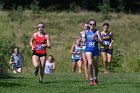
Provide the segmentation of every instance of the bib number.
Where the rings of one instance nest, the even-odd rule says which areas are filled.
[[[109,46],[110,42],[108,41],[104,41],[104,45]]]
[[[95,42],[89,42],[89,46],[91,47],[95,46]]]
[[[36,50],[43,50],[43,46],[41,45],[36,45]]]

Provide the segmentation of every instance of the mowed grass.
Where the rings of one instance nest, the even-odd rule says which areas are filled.
[[[56,73],[52,75],[45,75],[44,80],[44,81],[42,84],[38,83],[38,77],[36,77],[30,72],[26,73],[25,73],[18,75],[16,75],[10,78],[6,79],[0,79],[0,93],[139,93],[140,89],[140,73],[110,73],[109,75],[105,75],[101,73],[99,75],[99,84],[96,86],[90,86],[88,85],[88,81],[85,80],[85,78],[84,74],[70,73],[66,73],[64,72],[60,73]]]

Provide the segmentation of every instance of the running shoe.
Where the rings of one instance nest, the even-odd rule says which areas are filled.
[[[35,69],[34,74],[36,77],[38,74],[39,69]]]
[[[39,83],[42,83],[42,79],[39,79]]]
[[[110,73],[106,70],[105,69],[104,74],[108,75],[106,74],[108,74]]]
[[[39,83],[42,83],[42,80],[39,80]]]
[[[94,80],[90,80],[89,85],[90,86],[94,86],[98,84],[94,81]]]

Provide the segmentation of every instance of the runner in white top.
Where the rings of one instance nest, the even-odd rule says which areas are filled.
[[[85,43],[85,41],[86,33],[89,28],[89,23],[90,22],[86,21],[83,26],[83,28],[84,30],[80,32],[81,44],[83,49],[82,58],[82,59],[84,63],[84,67],[86,79],[87,81],[89,77],[88,74],[88,65],[85,52],[85,46],[86,48]]]
[[[78,65],[78,73],[81,73],[82,69],[82,48],[79,40],[81,39],[77,38],[75,42],[73,44],[70,50],[70,52],[72,55],[72,72],[75,72],[76,70],[76,65]]]
[[[49,55],[47,61],[46,59],[45,68],[45,74],[52,74],[55,70],[55,66],[54,59],[52,55]]]

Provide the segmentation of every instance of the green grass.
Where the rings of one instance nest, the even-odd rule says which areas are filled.
[[[77,13],[69,12],[53,12],[41,11],[38,17],[34,18],[31,11],[25,10],[23,12],[23,16],[19,15],[16,15],[15,11],[13,11],[13,16],[10,15],[9,11],[0,11],[0,36],[3,38],[7,38],[16,44],[20,49],[22,51],[25,58],[24,69],[24,73],[20,75],[16,75],[6,79],[0,79],[0,93],[139,93],[140,89],[140,71],[140,66],[139,62],[140,50],[139,35],[140,37],[140,16],[136,15],[120,13],[110,13],[110,20],[101,20],[102,15],[101,13],[89,12],[81,12]],[[97,23],[97,28],[102,32],[102,26],[103,22],[109,22],[110,26],[109,30],[114,33],[115,40],[114,47],[115,50],[119,50],[123,56],[120,59],[114,52],[113,59],[114,60],[122,65],[114,70],[117,72],[122,72],[120,73],[112,73],[108,76],[106,76],[101,73],[99,75],[99,86],[88,86],[87,82],[83,73],[79,75],[75,73],[73,75],[69,69],[71,62],[71,55],[69,52],[73,42],[79,34],[82,29],[82,23],[92,18],[96,19]],[[53,54],[57,68],[55,75],[45,76],[43,85],[38,83],[38,78],[33,76],[32,71],[33,73],[31,58],[32,53],[31,48],[29,44],[24,44],[20,39],[25,35],[31,37],[32,33],[36,31],[36,24],[41,21],[47,25],[46,31],[51,37],[52,48],[47,50],[48,55]],[[121,73],[124,72],[128,72],[130,71],[136,71],[139,73]],[[17,16],[20,20],[24,19],[24,22],[18,21]],[[103,68],[102,66],[99,67],[100,73]],[[100,58],[99,66],[102,63]],[[26,39],[28,43],[30,39]],[[9,59],[7,56],[7,63]]]
[[[96,20],[97,22],[97,27],[101,32],[102,30],[102,24],[105,22],[109,22],[110,26],[109,30],[113,32],[115,38],[114,49],[119,50],[123,57],[118,59],[115,54],[113,60],[117,59],[116,62],[120,61],[122,70],[127,72],[128,71],[140,71],[140,65],[138,64],[139,60],[140,51],[139,47],[140,47],[139,39],[140,33],[140,21],[140,17],[139,15],[120,13],[110,13],[110,20],[102,20],[101,17],[104,16],[100,13],[92,12],[84,12],[82,11],[78,13],[68,12],[56,12],[40,11],[37,18],[36,16],[35,19],[32,15],[32,11],[28,10],[24,10],[22,14],[18,13],[18,11],[11,11],[13,12],[7,11],[0,11],[0,36],[4,38],[7,38],[16,44],[20,49],[23,53],[25,58],[25,67],[30,67],[31,57],[32,53],[31,48],[29,42],[29,40],[32,34],[36,31],[36,24],[40,22],[40,21],[45,23],[47,28],[46,27],[46,32],[50,35],[52,47],[52,49],[47,49],[48,54],[52,54],[57,61],[55,62],[59,63],[60,66],[57,68],[61,69],[61,64],[63,64],[63,62],[68,62],[63,66],[64,70],[67,70],[67,65],[69,65],[71,55],[69,52],[73,42],[79,34],[79,32],[83,30],[82,25],[83,22],[92,18]],[[28,36],[29,38],[25,39],[24,39],[27,43],[28,44],[24,44],[21,40],[24,35]],[[19,22],[18,19],[24,21]],[[137,68],[139,69],[135,69],[135,66]],[[135,60],[135,62],[132,61]],[[7,61],[9,60],[8,58]]]
[[[0,93],[139,93],[140,89],[140,73],[111,73],[108,75],[107,76],[101,73],[99,75],[99,84],[96,86],[88,86],[88,81],[85,80],[85,78],[84,74],[70,73],[63,72],[61,73],[55,73],[52,75],[48,75],[50,76],[45,75],[44,80],[44,81],[42,84],[38,83],[38,77],[32,76],[34,75],[30,72],[26,73],[24,73],[20,75],[16,75],[10,78],[6,79],[0,79]]]

